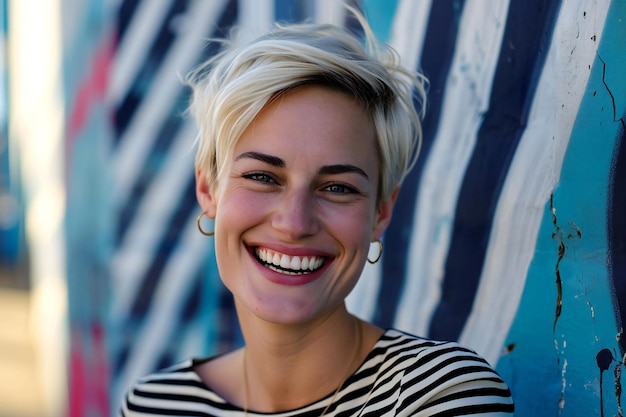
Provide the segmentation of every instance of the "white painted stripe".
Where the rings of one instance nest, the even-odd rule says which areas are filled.
[[[344,0],[318,0],[315,4],[316,9],[315,12],[315,21],[322,23],[327,23],[342,27],[344,26],[346,11],[345,7],[346,1]]]
[[[239,0],[239,20],[237,42],[244,43],[264,34],[272,27],[274,20],[274,0]]]
[[[172,4],[172,0],[160,0],[158,1],[141,1],[132,20],[128,25],[125,35],[117,49],[111,75],[108,93],[110,102],[118,105],[127,92],[137,73],[144,63],[151,46],[166,15]]]
[[[182,87],[180,77],[194,65],[206,42],[207,31],[211,31],[226,0],[216,1],[195,0],[186,15],[188,20],[184,22],[177,22],[182,32],[170,49],[153,82],[149,92],[144,98],[134,117],[121,140],[119,148],[113,157],[114,194],[113,199],[114,204],[118,205],[126,201],[129,193],[137,178],[157,136],[160,125],[159,121],[168,115],[171,107],[177,99]]]
[[[426,335],[432,314],[440,299],[442,279],[453,227],[453,222],[459,190],[464,179],[465,171],[474,147],[483,114],[488,108],[491,89],[507,15],[508,3],[495,0],[470,0],[465,5],[457,37],[457,43],[444,96],[439,125],[429,157],[425,164],[417,199],[414,222],[415,226],[409,248],[408,273],[409,278],[399,306],[396,325],[400,328],[421,335]]]
[[[423,0],[419,1],[409,0],[400,0],[399,4],[396,11],[391,31],[390,45],[394,47],[401,57],[402,63],[405,67],[414,69],[419,67],[419,61],[422,53],[424,40],[426,33],[431,6],[431,1]]]
[[[589,2],[580,0],[562,2],[547,60],[536,91],[528,123],[509,170],[496,210],[484,267],[473,310],[459,341],[475,349],[494,365],[497,361],[516,313],[524,289],[529,266],[535,254],[536,243],[546,204],[552,191],[558,183],[564,157],[572,130],[590,73],[589,66],[593,64],[600,39],[595,42],[580,42],[593,36],[600,37],[608,11],[610,1]]]
[[[137,296],[142,277],[157,254],[156,249],[163,236],[169,218],[182,198],[185,186],[193,172],[194,155],[192,149],[192,144],[197,131],[196,127],[189,121],[178,135],[163,167],[153,180],[144,197],[139,204],[134,222],[129,228],[124,239],[114,253],[111,264],[112,296],[111,319],[115,322],[124,320],[129,314],[132,305]]]
[[[184,307],[181,302],[192,289],[197,272],[206,259],[207,254],[212,250],[213,240],[198,232],[194,215],[185,226],[181,234],[180,243],[172,254],[165,267],[160,281],[151,304],[151,308],[142,327],[136,337],[125,366],[114,385],[112,398],[121,399],[130,384],[153,370],[163,351],[163,347],[175,332],[175,328],[182,324],[176,320]]]

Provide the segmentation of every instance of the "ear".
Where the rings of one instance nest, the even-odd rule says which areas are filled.
[[[380,239],[387,228],[391,220],[393,210],[399,191],[399,187],[396,187],[393,192],[390,198],[380,203],[380,205],[377,209],[375,216],[375,219],[372,232],[372,242]]]
[[[196,169],[195,177],[196,181],[196,198],[203,211],[206,212],[206,217],[213,219],[216,217],[217,203],[215,192],[215,186],[211,186],[201,169]]]

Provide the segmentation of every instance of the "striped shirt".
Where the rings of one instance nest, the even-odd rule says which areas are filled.
[[[511,394],[507,386],[487,362],[474,352],[453,342],[438,342],[416,337],[391,328],[382,335],[357,371],[346,380],[325,415],[331,417],[366,416],[372,417],[391,416],[512,416],[514,408]],[[153,416],[242,417],[245,410],[227,402],[205,385],[193,368],[197,360],[188,360],[180,364],[142,378],[129,390],[118,417],[140,417]],[[248,415],[291,417],[315,417],[320,416],[334,395],[330,394],[318,401],[294,410],[276,413],[256,413],[251,410]]]

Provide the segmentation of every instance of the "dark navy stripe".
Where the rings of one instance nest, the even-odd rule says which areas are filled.
[[[119,45],[122,42],[130,23],[133,19],[135,15],[136,11],[141,0],[124,0],[121,6],[119,7],[117,15],[117,41]]]
[[[114,145],[118,145],[123,135],[134,116],[149,88],[152,87],[152,82],[160,67],[168,51],[177,35],[175,27],[172,23],[173,19],[178,15],[184,13],[188,4],[188,0],[182,0],[178,1],[174,1],[163,21],[157,34],[151,46],[147,56],[125,96],[115,110],[115,117],[114,126],[115,132]],[[141,22],[135,22],[135,24],[141,24]]]
[[[358,20],[354,15],[350,13],[346,13],[344,20],[344,27],[353,34],[358,37],[364,37],[364,32],[363,28]],[[346,4],[354,8],[364,15],[363,8],[360,0],[346,0]]]
[[[454,219],[453,233],[446,263],[440,303],[432,318],[429,337],[455,341],[459,337],[473,306],[474,298],[478,287],[498,198],[511,161],[526,126],[528,114],[548,50],[560,1],[530,0],[514,0],[510,3],[504,36],[495,73],[488,111],[479,130],[475,147],[467,168],[464,182],[461,187]]]
[[[313,12],[312,7],[315,5],[307,0],[275,0],[274,17],[276,22],[296,22],[303,21],[311,17]]]
[[[382,278],[374,320],[380,326],[386,328],[393,326],[396,310],[406,281],[410,279],[407,275],[408,250],[414,225],[414,217],[418,185],[435,136],[440,115],[444,91],[455,46],[460,18],[465,1],[447,0],[438,0],[432,2],[421,60],[421,69],[430,81],[427,112],[422,124],[423,132],[423,140],[421,154],[417,164],[405,180],[395,206],[391,223],[385,234],[383,258]]]
[[[203,271],[196,271],[193,275],[193,283],[191,287],[191,291],[187,292],[186,298],[183,302],[183,306],[181,313],[180,321],[184,323],[197,317],[202,307],[202,294],[204,293],[203,288],[206,284],[206,283]]]
[[[620,120],[621,125],[616,142],[616,146],[612,164],[608,194],[607,212],[608,225],[609,273],[613,283],[614,291],[614,305],[617,321],[617,329],[621,329],[626,323],[626,220],[625,214],[626,210],[626,130],[624,123],[626,116],[626,111]],[[626,347],[622,337],[618,342],[622,357],[626,352]]]
[[[112,363],[111,367],[113,375],[121,375],[126,366],[129,357],[130,351],[134,341],[132,337],[138,333],[132,331],[130,320],[125,320],[125,323],[122,324],[119,332],[115,336],[120,342],[118,346],[119,347],[112,356]]]
[[[229,0],[228,2],[222,11],[210,38],[213,39],[225,38],[229,36],[230,30],[237,20],[239,15],[238,0]],[[220,43],[213,42],[209,42],[202,51],[196,64],[200,64],[218,52],[221,45]]]

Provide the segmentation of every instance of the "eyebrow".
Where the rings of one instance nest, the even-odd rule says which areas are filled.
[[[369,180],[369,177],[364,170],[356,166],[349,164],[335,164],[333,165],[327,165],[320,168],[318,172],[322,175],[328,175],[348,173],[355,173],[360,175]],[[248,151],[241,154],[236,157],[234,161],[238,161],[242,159],[249,158],[257,160],[278,168],[285,168],[286,164],[284,160],[276,156],[266,154],[252,151]]]
[[[337,164],[333,165],[323,166],[319,171],[320,174],[329,175],[335,174],[350,173],[355,173],[360,175],[369,180],[369,176],[365,172],[365,171],[358,167],[350,164]]]
[[[245,152],[239,155],[235,159],[236,162],[242,159],[248,158],[255,159],[273,166],[280,168],[284,168],[286,165],[282,159],[278,157],[253,151],[248,151],[250,152]]]

